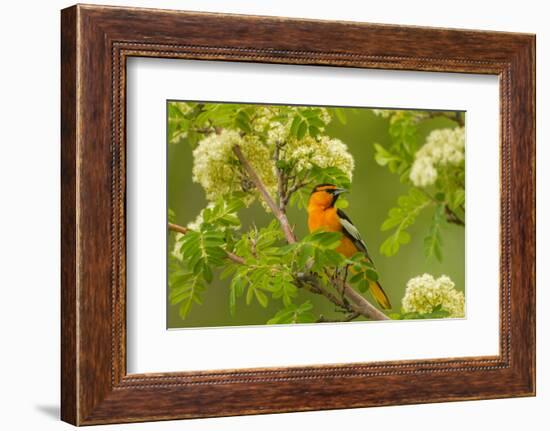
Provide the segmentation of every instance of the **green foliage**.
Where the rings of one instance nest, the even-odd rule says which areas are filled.
[[[215,226],[219,224],[222,227],[240,227],[240,220],[237,214],[238,211],[245,206],[243,201],[235,195],[231,196],[231,197],[219,199],[214,206],[205,208],[203,212],[203,224]]]
[[[171,256],[169,270],[169,300],[171,304],[180,304],[179,315],[183,319],[187,316],[193,303],[201,304],[202,300],[202,295],[207,285],[212,282],[214,275],[214,269],[225,265],[227,258],[226,245],[231,241],[227,228],[241,225],[236,212],[245,205],[237,198],[231,195],[225,199],[221,199],[211,208],[206,208],[203,212],[203,220],[198,230],[188,232],[179,239],[177,246],[182,256],[181,260]]]
[[[179,315],[183,320],[187,316],[190,310],[192,303],[202,304],[201,294],[204,292],[205,288],[204,280],[201,275],[183,271],[181,271],[170,274],[170,285],[169,300],[171,304],[180,304],[179,311]]]
[[[401,245],[409,243],[411,238],[406,229],[413,224],[418,214],[431,202],[419,189],[410,188],[408,195],[398,197],[398,206],[393,208],[389,212],[388,217],[381,226],[381,230],[385,231],[394,228],[393,232],[382,244],[379,251],[386,256],[393,256],[398,252]]]
[[[424,240],[424,253],[427,258],[435,258],[441,262],[443,258],[442,247],[442,228],[449,222],[460,224],[464,213],[465,193],[464,189],[465,179],[464,162],[457,165],[448,163],[439,165],[437,179],[433,185],[423,187],[415,186],[410,179],[412,167],[422,139],[420,129],[423,123],[439,116],[458,122],[462,126],[464,119],[463,113],[419,111],[394,111],[388,115],[389,119],[388,131],[392,140],[391,146],[387,148],[379,144],[374,144],[375,153],[374,158],[378,165],[385,167],[392,173],[399,176],[399,181],[409,187],[408,193],[398,199],[398,205],[390,209],[387,217],[381,226],[382,231],[393,229],[392,233],[383,243],[380,248],[381,253],[389,257],[397,254],[401,246],[410,242],[411,238],[409,233],[406,229],[412,225],[422,211],[429,210],[433,211],[430,226]]]
[[[270,300],[280,300],[287,311],[292,310],[298,313],[292,304],[298,293],[298,283],[295,278],[296,273],[314,272],[326,278],[325,269],[338,267],[346,261],[344,257],[333,249],[340,244],[341,234],[333,232],[316,232],[306,236],[299,242],[285,245],[281,245],[282,235],[278,225],[274,220],[269,226],[258,230],[254,229],[242,236],[235,246],[235,250],[239,255],[244,257],[245,265],[232,264],[232,269],[223,275],[233,274],[230,286],[230,311],[235,314],[237,300],[245,295],[245,303],[249,305],[256,302],[263,307],[267,306]]]
[[[438,261],[442,262],[442,238],[441,231],[444,221],[444,216],[445,208],[443,204],[438,204],[434,210],[432,222],[428,234],[424,240],[424,252],[427,257],[436,257]]]
[[[348,190],[352,187],[349,178],[341,169],[334,167],[322,168],[312,163],[311,169],[297,174],[297,181],[310,185],[329,183]],[[303,187],[291,196],[290,203],[291,206],[296,206],[300,209],[306,208],[308,199],[311,192],[311,188]],[[344,197],[340,197],[337,202],[337,207],[342,208],[346,208],[348,204]]]
[[[248,232],[243,234],[235,244],[235,252],[244,259],[245,265],[231,263],[223,277],[231,273],[233,277],[230,286],[230,310],[233,315],[236,309],[237,300],[246,293],[245,301],[248,306],[254,301],[265,307],[269,304],[269,295],[274,299],[282,299],[285,304],[289,304],[296,295],[296,286],[292,284],[293,278],[288,268],[280,257],[279,244],[283,236],[278,223],[274,220],[268,226],[258,229],[254,227]]]
[[[310,301],[307,301],[302,304],[298,306],[294,304],[290,304],[285,307],[277,312],[274,317],[267,321],[268,324],[281,324],[304,323],[311,323],[315,322],[315,318],[312,312],[313,306]]]
[[[169,222],[172,223],[175,221],[175,214],[173,210],[169,208],[168,210],[167,217]]]
[[[309,271],[320,274],[323,274],[326,267],[337,267],[341,265],[345,262],[344,256],[334,250],[340,243],[342,234],[338,232],[331,232],[317,231],[305,236],[301,241],[296,243],[287,245],[281,248],[281,253],[285,256],[285,259],[290,259],[297,272],[305,272]]]
[[[346,270],[351,275],[348,279],[351,284],[356,286],[363,293],[368,291],[369,289],[370,282],[374,282],[378,281],[379,277],[378,273],[370,260],[366,259],[364,253],[358,252],[345,262],[350,266]]]
[[[295,115],[291,123],[290,134],[298,139],[303,139],[308,134],[313,137],[318,136],[325,125],[325,124],[320,117],[322,112],[320,108],[304,108],[295,110]]]

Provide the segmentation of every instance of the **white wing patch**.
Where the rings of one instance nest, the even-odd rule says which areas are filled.
[[[365,243],[361,237],[361,236],[357,228],[349,221],[343,218],[340,218],[340,221],[344,230],[356,241],[363,247],[365,252],[367,251],[367,248]]]

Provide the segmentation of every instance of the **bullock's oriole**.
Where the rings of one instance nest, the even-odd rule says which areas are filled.
[[[372,260],[368,253],[366,245],[359,232],[350,219],[341,209],[335,208],[334,204],[337,200],[340,194],[346,191],[331,184],[319,184],[313,190],[310,196],[307,209],[308,213],[308,226],[310,233],[320,229],[332,232],[341,232],[343,235],[341,243],[335,250],[349,258],[359,251],[364,253],[366,259],[372,263]],[[369,289],[380,306],[385,309],[390,309],[391,305],[388,297],[382,288],[379,282],[369,281]]]

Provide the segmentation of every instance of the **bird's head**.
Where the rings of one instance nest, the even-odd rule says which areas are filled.
[[[347,191],[343,188],[339,188],[332,184],[320,184],[315,186],[310,196],[308,205],[308,209],[326,209],[332,207],[338,199],[339,195]]]

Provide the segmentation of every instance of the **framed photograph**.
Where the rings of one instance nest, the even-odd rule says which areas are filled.
[[[527,396],[535,395],[535,39],[534,35],[81,5],[62,10],[62,198],[62,420],[81,425]]]

